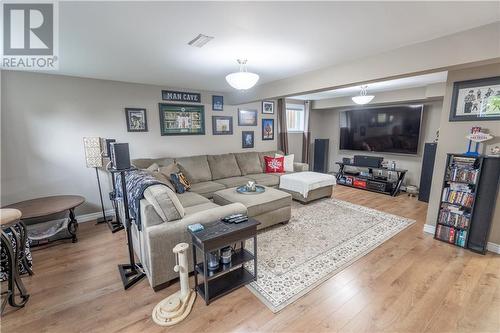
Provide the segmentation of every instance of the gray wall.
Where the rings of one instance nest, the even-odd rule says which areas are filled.
[[[487,129],[496,138],[487,142],[486,149],[487,153],[492,145],[500,145],[500,121],[458,122],[449,122],[448,118],[451,105],[451,98],[454,82],[459,81],[489,77],[500,76],[500,62],[492,65],[483,66],[449,72],[445,95],[443,105],[443,112],[441,115],[440,138],[437,150],[436,160],[429,204],[427,215],[427,224],[432,225],[436,225],[438,205],[440,201],[441,185],[445,170],[446,156],[447,153],[458,153],[465,152],[467,147],[467,141],[465,137],[473,126],[480,126]],[[492,204],[496,205],[495,212],[493,219],[494,220],[489,239],[490,242],[500,244],[500,194]]]
[[[1,71],[1,205],[42,196],[61,194],[81,194],[87,199],[86,204],[76,211],[79,215],[100,210],[95,174],[95,170],[86,168],[82,137],[95,136],[114,138],[121,142],[129,142],[131,158],[212,154],[241,151],[241,130],[251,130],[255,131],[255,148],[246,150],[262,151],[276,149],[277,141],[261,141],[261,104],[257,102],[244,105],[258,110],[258,127],[238,127],[237,122],[237,106],[224,105],[224,112],[211,112],[211,92],[202,92],[202,101],[205,107],[206,136],[160,136],[158,104],[161,100],[161,91],[164,87],[91,79],[23,72]],[[141,133],[127,133],[124,107],[146,107],[149,132]],[[234,136],[212,136],[211,115],[233,115]],[[105,173],[101,172],[104,183],[103,193],[107,194],[109,185]],[[273,114],[265,117],[272,118]]]
[[[351,157],[356,154],[382,156],[386,160],[396,161],[397,167],[400,168],[409,169],[405,179],[405,184],[419,185],[424,142],[430,142],[434,141],[436,131],[439,127],[439,123],[442,107],[442,101],[432,101],[424,103],[424,111],[422,123],[419,150],[418,155],[404,155],[376,153],[339,150],[339,134],[340,130],[339,121],[340,119],[339,112],[343,110],[349,109],[349,107],[326,110],[314,110],[311,114],[311,123],[312,141],[317,138],[326,139],[330,139],[329,162],[329,171],[333,172],[338,170],[338,166],[334,162],[341,161],[343,157]]]

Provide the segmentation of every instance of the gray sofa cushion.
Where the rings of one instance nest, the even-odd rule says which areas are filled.
[[[161,217],[163,221],[173,221],[178,220],[184,217],[185,213],[184,209],[179,200],[175,194],[169,187],[162,185],[154,185],[148,187],[144,192],[144,197],[148,202],[152,204],[157,214]]]
[[[244,185],[251,179],[246,177],[240,177],[232,177],[223,179],[219,179],[214,181],[223,185],[227,188],[235,187],[239,186]]]
[[[212,176],[212,180],[216,180],[226,178],[240,176],[242,175],[234,154],[230,153],[231,154],[209,155],[207,156],[208,164],[209,164]]]
[[[182,206],[185,208],[196,205],[203,204],[209,202],[210,202],[210,200],[204,197],[199,194],[191,192],[185,192],[181,194],[176,194]]]
[[[193,184],[205,181],[209,181],[212,180],[212,176],[210,168],[207,159],[207,155],[199,155],[201,156],[196,156],[177,158],[176,161],[179,168],[182,173],[188,178],[189,182]]]
[[[212,181],[208,181],[206,182],[202,182],[194,184],[192,184],[190,191],[201,195],[207,198],[212,198],[213,193],[217,191],[225,188],[225,186],[219,183]]]
[[[271,174],[262,173],[258,174],[254,174],[245,176],[255,181],[258,184],[265,186],[271,186],[271,187],[279,185],[280,179],[280,175],[278,174]]]
[[[236,159],[242,175],[262,173],[263,171],[258,152],[247,152],[243,153],[234,153]]]
[[[200,212],[210,209],[215,208],[220,206],[212,202],[209,202],[207,203],[191,206],[185,209],[186,216],[189,215]]]

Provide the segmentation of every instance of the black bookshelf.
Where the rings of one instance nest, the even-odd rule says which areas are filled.
[[[434,238],[438,240],[484,254],[486,250],[488,237],[495,207],[495,203],[499,185],[500,173],[500,158],[485,156],[470,156],[462,154],[447,154],[446,168],[442,188]]]
[[[395,169],[380,167],[369,167],[361,165],[351,164],[340,162],[335,162],[339,166],[339,170],[336,175],[337,184],[339,185],[362,189],[369,191],[395,196],[399,193],[402,184],[407,171],[408,170],[395,168]],[[388,173],[395,173],[395,178],[389,177]],[[366,170],[368,172],[359,172],[358,169]],[[380,175],[375,175],[374,170],[380,173]],[[346,167],[351,168],[351,171],[347,171]],[[352,171],[353,167],[357,171]]]

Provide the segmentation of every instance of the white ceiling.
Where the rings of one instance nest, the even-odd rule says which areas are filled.
[[[261,75],[260,84],[368,56],[407,45],[433,39],[500,20],[500,2],[202,2],[60,2],[60,67],[59,74],[153,84],[197,90],[232,91],[223,78],[237,69],[236,58],[248,58],[249,70]],[[201,49],[186,44],[199,33],[216,37]]]
[[[368,94],[371,94],[379,92],[421,87],[427,86],[431,84],[446,82],[447,76],[447,71],[441,72],[390,80],[381,81],[368,84],[366,83]],[[341,97],[348,96],[354,96],[359,95],[361,89],[360,85],[348,87],[309,94],[289,97],[293,99],[306,100],[318,100]]]

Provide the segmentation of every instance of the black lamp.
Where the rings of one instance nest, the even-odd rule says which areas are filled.
[[[110,140],[108,139],[102,139],[98,137],[83,137],[85,153],[86,162],[87,168],[95,168],[99,192],[102,212],[102,218],[97,219],[97,224],[105,222],[113,233],[123,229],[123,227],[118,219],[118,215],[116,215],[116,221],[113,221],[113,216],[106,216],[103,200],[102,192],[99,174],[99,170],[98,169],[103,167],[103,157],[107,157],[107,150],[103,150],[104,147],[106,147],[104,140]]]

